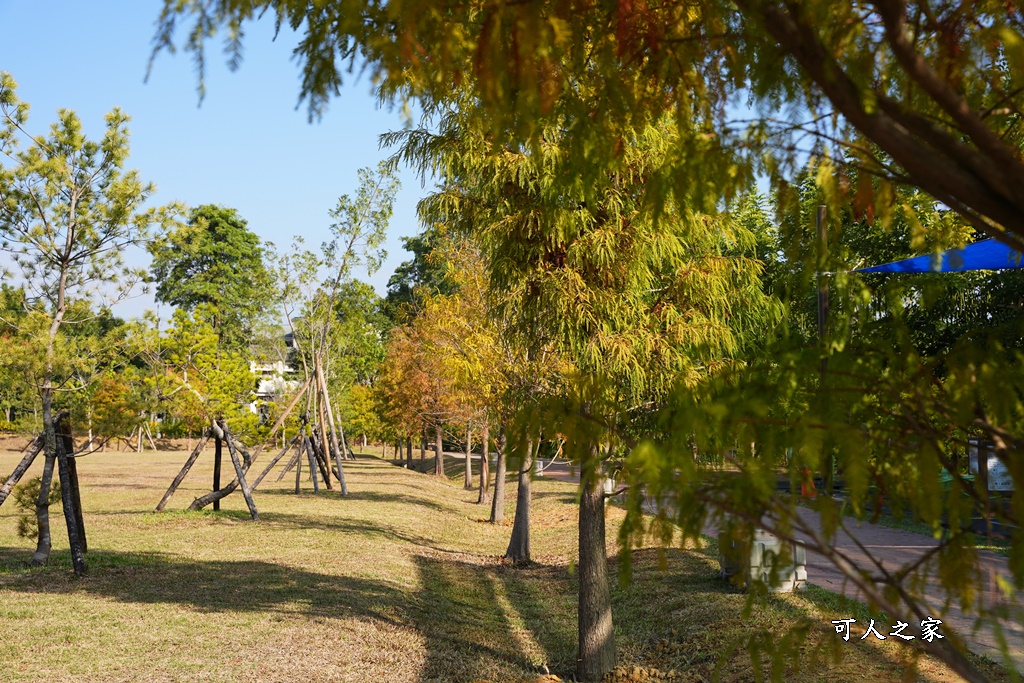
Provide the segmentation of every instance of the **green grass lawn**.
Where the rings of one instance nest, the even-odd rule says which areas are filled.
[[[268,477],[255,495],[262,522],[250,522],[240,493],[225,499],[221,513],[179,511],[206,490],[212,477],[212,451],[206,452],[163,514],[152,511],[187,453],[95,454],[78,461],[89,541],[89,578],[73,578],[59,508],[53,510],[55,551],[48,568],[28,568],[33,543],[16,537],[17,511],[11,499],[0,510],[0,677],[3,681],[536,681],[570,677],[575,665],[575,593],[576,514],[574,486],[545,479],[535,481],[532,541],[536,563],[526,567],[511,567],[500,559],[507,545],[515,496],[514,482],[508,486],[507,526],[486,524],[489,509],[475,505],[476,491],[463,491],[459,470],[451,468],[458,485],[367,457],[345,467],[351,496],[343,499],[335,492],[293,494],[294,477]],[[780,634],[800,622],[811,628],[801,667],[785,661],[786,681],[848,680],[900,680],[914,651],[901,643],[842,642],[834,637],[829,620],[843,616],[830,601],[813,595],[775,597],[753,605],[745,617],[746,594],[717,578],[714,546],[696,550],[642,548],[634,557],[634,582],[612,589],[620,666],[613,681],[650,681],[751,680],[755,674],[744,644],[765,631]],[[925,658],[916,664],[924,680],[955,680],[955,676]],[[12,471],[18,454],[0,452],[0,478]],[[609,530],[613,537],[622,511],[609,508]]]

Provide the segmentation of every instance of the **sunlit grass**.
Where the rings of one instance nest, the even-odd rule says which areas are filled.
[[[516,486],[510,476],[506,526],[486,524],[489,507],[475,505],[476,491],[463,491],[459,470],[451,468],[456,484],[365,457],[345,468],[352,495],[343,500],[336,491],[314,495],[308,480],[296,497],[291,474],[279,483],[270,475],[254,495],[262,521],[253,524],[238,493],[223,500],[223,511],[182,512],[189,502],[206,491],[212,478],[212,452],[204,455],[163,514],[152,511],[187,453],[95,454],[79,461],[89,541],[90,577],[79,581],[71,575],[65,530],[55,509],[55,552],[48,568],[28,568],[32,544],[15,536],[17,512],[9,500],[0,511],[0,678],[12,681],[533,681],[548,673],[568,677],[575,667],[576,513],[574,487],[545,478],[535,481],[532,543],[536,563],[515,568],[502,561],[510,530]],[[672,549],[662,555],[642,548],[635,556],[634,582],[622,588],[616,580],[613,595],[620,664],[616,680],[710,680],[717,668],[724,680],[749,680],[754,670],[743,644],[760,631],[782,632],[802,620],[814,626],[807,650],[832,647],[829,605],[803,597],[776,597],[753,605],[745,615],[746,595],[718,578],[713,546],[700,551]],[[911,649],[892,644],[841,643],[842,662],[827,656],[819,666],[788,667],[787,680],[898,680]],[[931,680],[953,680],[942,668],[926,662],[920,666]],[[17,455],[1,453],[0,477],[13,470]],[[612,537],[623,511],[611,507],[607,513]]]

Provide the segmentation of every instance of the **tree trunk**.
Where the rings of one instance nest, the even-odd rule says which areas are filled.
[[[607,564],[603,482],[599,470],[596,447],[590,447],[589,462],[584,462],[581,467],[582,479],[581,483],[582,493],[579,512],[579,574],[577,679],[584,683],[599,682],[615,666],[615,648]]]
[[[322,367],[318,362],[317,368],[318,380],[321,386],[323,401],[326,409],[331,431],[331,441],[335,454],[338,475],[342,496],[348,496],[348,491],[347,484],[345,480],[342,462],[342,454],[339,454],[339,446],[335,429],[335,422],[326,381]]]
[[[52,392],[51,379],[47,376],[41,391],[42,414],[45,462],[36,505],[37,528],[38,530],[37,547],[32,560],[34,566],[46,565],[52,546],[49,521],[49,494],[52,483],[53,468],[56,463],[57,449],[56,437],[52,407]],[[55,331],[51,336],[51,349],[48,354],[48,359],[52,365],[52,341]],[[51,377],[52,369],[48,368]]]
[[[338,454],[337,448],[331,449],[331,445],[328,439],[334,437],[329,437],[328,433],[330,429],[330,425],[325,422],[326,418],[326,412],[324,406],[327,399],[326,394],[323,394],[319,406],[319,414],[320,418],[319,435],[320,448],[315,451],[318,457],[317,461],[322,475],[325,486],[329,490],[333,490],[330,473],[330,460],[333,454],[336,458]]]
[[[482,448],[480,476],[479,494],[477,504],[486,504],[489,500],[489,426],[485,423],[482,428]]]
[[[533,439],[528,439],[525,454],[519,470],[518,479],[516,508],[511,538],[505,557],[516,563],[530,561],[530,517],[532,470],[534,443]]]
[[[471,433],[471,425],[467,424],[466,446],[465,457],[464,489],[471,490],[473,487],[471,461],[471,450],[472,446]]]
[[[409,465],[411,468],[413,461],[413,446],[411,433],[406,435],[406,458]]]
[[[506,467],[505,452],[506,438],[504,425],[501,425],[496,443],[496,467],[494,491],[491,514],[489,521],[494,524],[499,524],[503,523],[504,517],[504,506]]]
[[[328,490],[333,490],[330,479],[329,465],[326,459],[328,456],[327,450],[328,446],[325,442],[324,430],[321,428],[318,436],[314,438],[313,445],[314,443],[313,453],[316,464],[322,478],[323,483]]]
[[[443,432],[441,424],[437,424],[435,428],[435,451],[436,455],[435,462],[435,476],[443,478],[445,477],[444,465],[443,442]]]
[[[221,487],[220,483],[222,464],[222,447],[223,443],[221,438],[215,438],[214,468],[213,473],[213,491],[219,491]],[[213,511],[220,511],[220,499],[213,501]]]
[[[40,490],[36,505],[37,531],[37,546],[31,562],[33,566],[41,566],[47,563],[51,548],[51,542],[49,522],[49,493],[52,483],[52,476],[56,458],[47,456],[44,461],[44,466],[40,484]]]

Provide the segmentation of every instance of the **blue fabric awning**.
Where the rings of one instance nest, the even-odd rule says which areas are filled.
[[[1021,254],[995,239],[987,239],[964,247],[934,254],[910,258],[886,264],[859,269],[853,272],[868,273],[916,273],[939,272],[958,272],[982,270],[994,270],[1024,267],[1024,259]]]

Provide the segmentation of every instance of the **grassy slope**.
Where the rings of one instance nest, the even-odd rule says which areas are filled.
[[[150,512],[187,454],[96,454],[79,461],[90,544],[90,578],[72,578],[63,523],[54,524],[55,553],[49,568],[27,569],[32,544],[15,536],[17,512],[11,499],[0,510],[0,677],[12,681],[534,681],[546,673],[569,675],[575,662],[575,512],[573,486],[547,480],[535,482],[532,544],[537,565],[516,569],[501,562],[510,529],[483,523],[488,512],[458,486],[367,458],[347,466],[351,496],[342,500],[334,493],[293,495],[294,478],[268,477],[255,496],[263,522],[249,523],[240,495],[226,498],[222,513]],[[841,663],[828,659],[787,674],[786,680],[899,680],[912,649],[900,643],[840,642],[830,635],[829,619],[849,616],[820,596],[773,598],[742,617],[746,596],[717,579],[713,548],[700,551],[667,550],[662,571],[656,550],[641,550],[635,557],[634,583],[613,593],[621,669],[616,680],[710,680],[723,651],[763,629],[778,632],[804,618],[814,627],[811,640],[843,654]],[[168,507],[179,510],[203,491],[212,474],[212,454],[208,451]],[[741,649],[721,663],[723,680],[752,679],[751,658]],[[955,678],[924,659],[918,666],[930,681]],[[17,455],[0,452],[0,477],[13,470]],[[609,528],[613,534],[622,511],[609,509]],[[511,521],[515,490],[510,481],[507,517]]]

